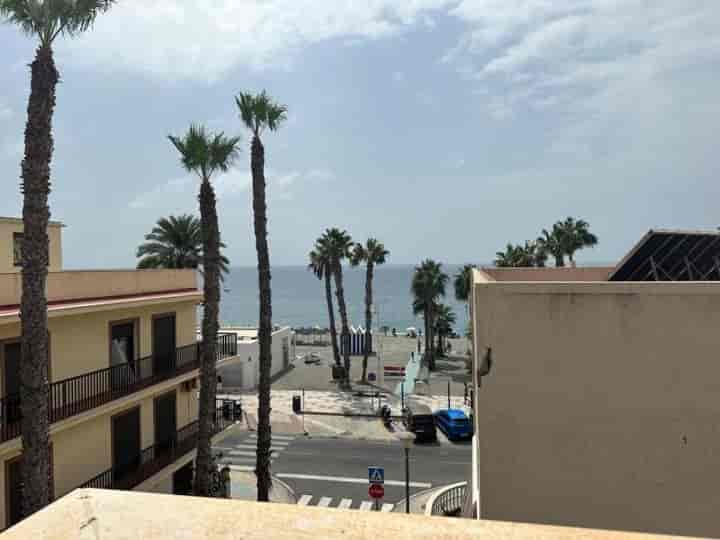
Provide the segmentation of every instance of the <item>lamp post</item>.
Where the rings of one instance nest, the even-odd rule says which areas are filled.
[[[410,496],[409,483],[409,451],[415,440],[415,434],[408,432],[398,432],[397,437],[403,445],[405,456],[405,496],[405,511],[408,515],[410,512],[409,500]]]

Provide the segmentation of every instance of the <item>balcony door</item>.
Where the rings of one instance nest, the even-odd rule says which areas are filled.
[[[21,346],[20,342],[2,344],[2,394],[3,398],[1,414],[3,423],[10,423],[17,422],[20,418],[20,400],[19,396],[20,388],[20,376]]]
[[[170,452],[176,441],[177,426],[176,409],[176,392],[174,391],[155,399],[154,406],[155,434],[156,450],[161,453]]]
[[[168,315],[158,316],[153,319],[153,371],[155,374],[172,371],[175,367],[176,353],[176,324],[175,315]]]
[[[110,356],[111,378],[112,390],[118,391],[129,387],[135,380],[136,341],[135,334],[136,325],[134,321],[129,322],[115,323],[111,324],[111,347]]]
[[[112,424],[113,476],[113,483],[122,487],[124,479],[131,475],[140,465],[141,442],[140,419],[140,407],[131,410],[113,417]]]

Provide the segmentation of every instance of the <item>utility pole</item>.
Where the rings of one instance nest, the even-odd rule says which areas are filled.
[[[451,393],[450,395],[451,389],[451,384],[450,379],[448,379],[447,386],[447,391],[448,409],[452,408],[451,407]]]

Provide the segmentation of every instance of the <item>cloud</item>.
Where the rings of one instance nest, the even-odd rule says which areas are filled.
[[[362,2],[350,0],[217,0],[134,0],[119,3],[97,20],[95,28],[81,38],[62,45],[70,48],[73,60],[99,68],[108,67],[145,73],[158,78],[165,77],[214,81],[240,64],[260,69],[286,65],[294,51],[305,45],[339,38],[346,42],[384,38],[411,26],[420,24],[431,28],[433,10],[447,6],[457,0],[366,0]]]
[[[198,179],[194,176],[189,175],[184,177],[172,179],[148,191],[138,194],[129,204],[130,208],[136,210],[151,208],[159,208],[180,206],[185,211],[194,211],[198,187]],[[324,182],[334,178],[333,173],[325,169],[313,169],[306,172],[295,171],[285,172],[278,172],[268,168],[265,172],[267,193],[270,199],[289,200],[294,197],[295,189],[298,184],[317,182]],[[246,169],[237,169],[218,176],[213,180],[216,196],[220,199],[228,199],[243,196],[251,189],[252,183],[251,172]]]

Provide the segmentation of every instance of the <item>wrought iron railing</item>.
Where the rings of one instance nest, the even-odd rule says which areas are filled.
[[[109,402],[134,393],[147,387],[181,375],[199,367],[201,342],[176,348],[175,354],[167,358],[151,356],[54,382],[49,385],[49,421],[54,423],[97,407]],[[21,413],[19,392],[0,398],[0,442],[4,442],[20,435],[20,423]],[[219,334],[217,344],[217,360],[237,355],[237,342],[235,334]]]
[[[157,443],[141,451],[138,455],[129,457],[117,465],[101,473],[83,484],[79,488],[115,489],[128,490],[135,487],[195,448],[197,443],[199,425],[198,421],[194,421],[177,431],[171,439]],[[223,418],[222,408],[217,408],[215,414],[212,435],[219,433],[233,423],[233,419]]]
[[[462,483],[448,487],[435,498],[432,503],[431,514],[442,516],[460,516],[465,503],[467,483]]]

